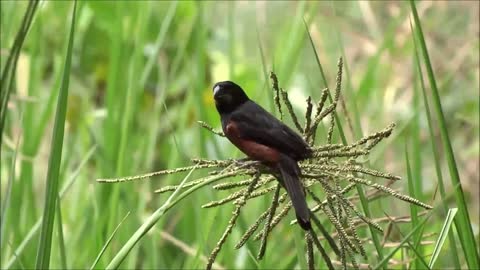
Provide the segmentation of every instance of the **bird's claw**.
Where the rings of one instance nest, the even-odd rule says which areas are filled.
[[[252,166],[250,165],[255,165],[261,162],[254,160],[249,159],[251,158],[243,158],[241,159],[235,159],[233,160],[233,164],[237,167],[243,167],[241,168]]]

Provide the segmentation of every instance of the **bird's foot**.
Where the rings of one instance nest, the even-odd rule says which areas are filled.
[[[244,158],[240,159],[235,159],[234,158],[233,163],[236,167],[240,167],[243,168],[248,167],[254,165],[260,164],[261,163],[260,161],[252,160],[249,158]]]

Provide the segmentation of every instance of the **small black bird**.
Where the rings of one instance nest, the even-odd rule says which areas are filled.
[[[295,132],[257,104],[249,99],[241,87],[233,82],[229,81],[215,83],[213,93],[217,110],[220,114],[223,131],[228,139],[238,148],[249,157],[255,160],[261,161],[280,175],[278,179],[289,195],[293,205],[299,225],[306,230],[311,229],[310,218],[310,211],[306,202],[303,186],[299,179],[301,172],[297,162],[312,156],[312,150],[304,140]]]

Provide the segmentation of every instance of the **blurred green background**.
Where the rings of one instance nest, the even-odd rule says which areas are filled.
[[[220,80],[232,80],[240,84],[255,101],[275,114],[268,72],[274,71],[279,79],[280,86],[287,90],[297,113],[304,116],[307,95],[318,101],[324,85],[304,21],[307,25],[330,87],[334,87],[337,60],[342,55],[345,63],[342,97],[348,110],[338,110],[349,143],[381,129],[394,121],[397,125],[393,135],[373,150],[369,161],[371,167],[401,176],[405,179],[392,187],[408,195],[405,148],[409,153],[416,198],[436,206],[441,204],[434,161],[438,161],[443,173],[449,207],[456,207],[443,147],[433,154],[410,25],[411,11],[409,2],[251,1],[172,2],[164,1],[80,1],[78,5],[63,149],[59,181],[61,218],[61,233],[54,227],[50,267],[89,268],[114,230],[128,212],[129,216],[119,228],[96,267],[104,268],[145,219],[167,199],[168,195],[157,195],[152,192],[159,187],[180,183],[185,173],[120,184],[98,184],[95,179],[126,176],[189,165],[191,158],[225,159],[243,156],[227,140],[215,136],[198,125],[200,119],[219,129],[219,120],[211,95],[211,85]],[[1,268],[34,268],[39,240],[39,224],[43,211],[50,144],[57,97],[62,76],[71,18],[72,1],[46,1],[40,3],[18,60],[14,91],[10,97],[1,151],[2,239]],[[435,75],[447,126],[478,247],[479,221],[479,3],[474,1],[423,1],[416,4]],[[216,209],[201,209],[201,204],[227,196],[229,191],[215,192],[208,187],[190,196],[166,214],[138,244],[122,264],[121,268],[204,268],[204,256],[208,256],[227,224],[233,207],[229,205]],[[300,230],[285,223],[280,225],[269,238],[266,258],[259,262],[253,258],[260,244],[253,242],[238,251],[233,248],[242,233],[269,204],[270,197],[250,201],[216,262],[226,268],[299,268],[296,248],[303,246]],[[3,68],[28,3],[24,1],[1,1],[1,64]],[[370,203],[372,218],[410,215],[410,206],[388,196]],[[445,213],[438,212],[428,221],[423,232],[421,255],[428,260],[445,220]],[[447,241],[435,266],[439,268],[454,268],[457,259],[462,267],[467,267],[458,236],[454,243]],[[410,259],[417,257],[407,246],[393,256],[390,268],[415,268]],[[397,245],[412,228],[410,221],[397,224],[403,234],[393,232],[386,241]],[[377,260],[368,230],[363,230],[370,263],[374,265]],[[434,140],[440,145],[437,116],[432,114]],[[12,179],[11,192],[7,197],[8,179]],[[195,171],[193,177],[203,176],[207,172]],[[334,132],[334,140],[339,142],[338,133]],[[427,83],[428,99],[431,90]]]

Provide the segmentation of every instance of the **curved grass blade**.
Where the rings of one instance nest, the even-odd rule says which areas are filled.
[[[300,267],[300,269],[307,269],[308,267],[307,261],[305,255],[304,247],[303,242],[304,244],[304,238],[298,231],[294,231],[294,238],[296,253],[298,261],[298,263]]]
[[[153,54],[149,58],[147,63],[144,68],[140,78],[140,86],[142,89],[145,87],[147,80],[150,75],[155,63],[156,63],[159,52],[163,45],[166,38],[166,35],[171,25],[177,8],[178,2],[174,1],[176,2],[171,2],[165,17],[163,21],[156,40],[154,45]]]
[[[409,157],[408,146],[406,142],[405,147],[405,160],[407,172],[408,188],[410,196],[416,198],[416,193],[415,180],[419,181],[422,179],[416,178],[414,179],[412,175],[411,163]],[[411,221],[412,229],[416,227],[418,223],[418,210],[416,205],[409,204],[410,209],[410,213],[412,222]],[[419,244],[422,238],[422,234],[423,230],[420,230],[413,235],[413,242]],[[420,268],[424,269],[424,268],[420,261],[421,256],[417,256],[413,262],[412,261],[413,268]],[[417,246],[416,244],[412,248],[416,253],[421,255],[422,251],[421,246]]]
[[[427,99],[426,89],[423,76],[419,58],[417,45],[417,41],[414,34],[414,29],[410,20],[410,26],[413,40],[415,61],[417,68],[418,78],[419,78],[421,87],[423,100],[425,108],[429,130],[430,142],[434,159],[433,158],[436,173],[438,186],[441,198],[442,198],[442,205],[445,214],[449,211],[446,198],[447,197],[440,164],[440,155],[438,151],[439,147],[438,146],[435,138],[432,118],[430,112],[430,108],[429,103]],[[456,246],[456,242],[455,237],[453,231],[449,231],[448,235],[451,248],[451,256],[453,260],[453,264],[455,269],[459,269],[461,268]]]
[[[434,269],[433,267],[435,263],[438,258],[445,241],[452,225],[452,223],[456,214],[458,210],[457,208],[451,208],[453,209],[449,209],[448,213],[436,243],[433,252],[432,256],[429,263],[429,268]],[[452,247],[453,250],[456,247]]]
[[[415,4],[413,0],[410,0],[410,4],[415,25],[416,32],[420,46],[430,85],[432,91],[432,95],[434,106],[438,121],[441,138],[447,161],[452,185],[456,187],[455,192],[455,198],[458,209],[458,215],[455,221],[467,263],[470,269],[480,269],[480,259],[477,249],[478,245],[473,232],[465,198],[461,184],[453,150],[447,129],[446,122],[441,103],[435,77],[428,52],[422,28]]]
[[[187,175],[182,181],[178,187],[171,195],[164,204],[153,213],[137,230],[130,238],[111,261],[105,269],[119,269],[120,265],[130,252],[133,248],[141,239],[158,221],[167,211],[181,199],[186,196],[181,197],[190,190],[200,185],[198,185],[188,190],[180,195],[176,200],[172,202],[173,199],[176,195],[181,189],[184,184],[189,178],[191,174],[195,171],[196,167],[194,167]]]
[[[204,178],[203,177],[201,181],[197,180],[201,183],[190,188],[182,193],[174,200],[173,199],[176,195],[182,188],[187,180],[196,168],[196,165],[182,181],[177,188],[163,205],[159,208],[150,216],[130,238],[121,249],[108,265],[105,269],[118,269],[122,262],[133,248],[141,239],[158,221],[167,212],[190,194],[203,187],[209,185],[226,177],[236,175],[240,172],[237,171],[221,173],[215,175]]]
[[[386,254],[380,262],[371,269],[377,269],[386,267],[386,265],[391,257],[393,257],[398,250],[403,247],[403,246],[418,230],[422,228],[432,215],[436,211],[431,211],[425,218],[422,222],[421,222],[407,234],[397,247],[390,251],[390,253]]]
[[[3,129],[5,122],[7,111],[7,107],[13,82],[14,81],[17,63],[23,43],[30,27],[32,23],[33,18],[39,2],[38,0],[30,1],[24,16],[22,20],[22,23],[13,44],[12,49],[11,49],[4,68],[1,73],[0,86],[0,149],[2,144],[3,133]],[[1,150],[0,153],[1,156]]]
[[[10,269],[19,258],[17,257],[20,256],[29,242],[36,234],[41,227],[42,219],[38,219],[36,222],[19,245],[14,252],[14,256],[9,260],[5,266],[2,266],[2,269]],[[72,174],[68,180],[64,185],[59,194],[60,201],[75,181],[81,170],[90,159],[95,151],[97,146],[93,146],[87,153],[84,159],[80,163],[76,170]]]
[[[75,0],[73,7],[71,24],[68,44],[64,68],[62,83],[58,99],[51,148],[47,175],[46,192],[40,240],[37,252],[36,265],[37,269],[49,269],[52,235],[58,192],[58,186],[62,152],[67,103],[69,84],[70,70],[73,51],[74,30],[75,24],[76,2]]]
[[[411,250],[413,251],[416,256],[413,260],[411,266],[412,269],[430,269],[427,264],[427,263],[424,258],[424,257],[419,251],[418,247],[420,244],[411,243],[411,242],[407,240],[406,243],[410,249]],[[386,217],[390,220],[391,224],[394,226],[401,237],[405,238],[405,236],[401,231],[399,227],[396,223],[393,218],[392,218],[386,213],[384,213]],[[422,227],[419,232],[414,233],[414,238],[415,238],[415,234],[422,234],[423,232],[424,227]],[[412,240],[415,242],[415,239]],[[414,264],[417,263],[416,265]]]
[[[15,251],[13,251],[13,255],[17,260],[18,258],[18,263],[20,267],[19,269],[26,269],[26,267],[25,267],[23,262],[19,256]],[[12,247],[10,242],[8,242],[8,245],[11,246],[9,247],[13,249],[13,247]]]
[[[90,269],[94,269],[98,262],[99,261],[109,245],[115,235],[117,231],[126,219],[130,214],[130,212],[128,212],[125,216],[120,222],[114,230],[111,235],[107,240],[97,257],[90,268]]]
[[[5,238],[4,232],[5,230],[5,222],[7,215],[7,214],[9,207],[12,188],[13,183],[15,175],[16,167],[17,155],[19,151],[19,145],[22,135],[22,133],[20,133],[17,139],[14,152],[13,155],[11,167],[6,189],[5,197],[1,203],[2,203],[1,207],[0,226],[0,248],[3,247],[3,242]],[[22,111],[20,119],[24,118],[23,117],[23,113]]]

